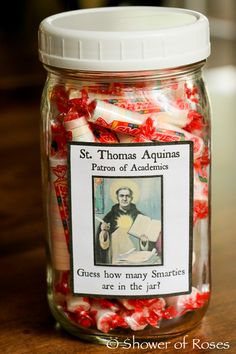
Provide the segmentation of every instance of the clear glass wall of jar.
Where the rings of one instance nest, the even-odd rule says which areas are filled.
[[[47,230],[48,272],[48,297],[51,310],[56,319],[67,331],[87,340],[103,343],[113,337],[121,341],[135,333],[136,340],[166,338],[185,332],[197,325],[207,310],[210,293],[210,115],[207,95],[202,77],[203,62],[166,70],[130,72],[98,73],[62,69],[46,66],[48,77],[43,94],[41,107],[42,113],[41,140],[42,152],[43,190]],[[151,218],[155,223],[149,225]]]

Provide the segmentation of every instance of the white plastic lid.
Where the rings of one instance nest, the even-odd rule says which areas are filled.
[[[98,71],[129,71],[152,70],[177,67],[197,62],[205,59],[210,55],[209,26],[207,18],[201,14],[194,11],[176,8],[154,7],[132,7],[123,7],[97,8],[66,12],[51,16],[42,21],[39,30],[39,50],[40,60],[45,64],[56,67],[75,70]]]

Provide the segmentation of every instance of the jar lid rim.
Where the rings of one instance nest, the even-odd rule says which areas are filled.
[[[121,7],[97,8],[71,11],[57,14],[44,19],[41,23],[39,29],[39,58],[45,64],[61,68],[76,70],[99,71],[131,71],[163,69],[192,64],[205,59],[210,55],[209,26],[207,18],[198,12],[184,9],[152,6],[119,6]]]

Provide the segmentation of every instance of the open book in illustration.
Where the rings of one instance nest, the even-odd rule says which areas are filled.
[[[148,240],[152,242],[156,242],[159,236],[161,229],[161,220],[153,219],[147,216],[140,214],[139,213],[135,220],[130,229],[128,232],[129,234],[134,236],[140,238],[144,235],[148,238]]]

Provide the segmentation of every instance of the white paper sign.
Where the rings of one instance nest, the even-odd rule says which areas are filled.
[[[73,290],[74,294],[109,296],[149,297],[189,293],[191,288],[192,221],[193,181],[193,149],[192,142],[136,144],[111,144],[81,143],[71,142],[69,146],[69,178],[70,196],[71,262]]]

